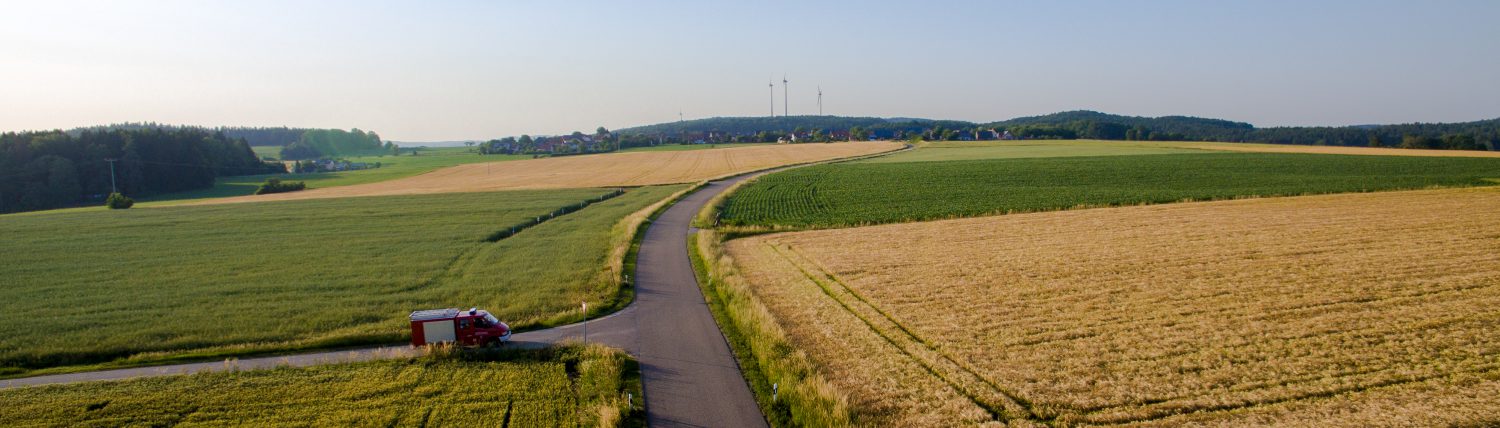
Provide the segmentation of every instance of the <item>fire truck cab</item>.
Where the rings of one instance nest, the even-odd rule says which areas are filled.
[[[414,311],[410,314],[411,336],[412,346],[418,346],[437,343],[454,343],[465,346],[497,346],[509,340],[511,333],[509,326],[502,322],[486,311],[473,308],[463,312],[455,308]]]

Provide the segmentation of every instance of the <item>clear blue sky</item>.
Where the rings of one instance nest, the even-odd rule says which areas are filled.
[[[1131,115],[1180,114],[1248,121],[1259,126],[1461,121],[1500,117],[1500,1],[1241,1],[795,2],[638,1],[623,2],[127,1],[7,3],[0,26],[0,130],[50,129],[128,121],[205,125],[302,126],[370,129],[403,141],[472,139],[622,127],[688,118],[770,114],[768,78],[775,76],[777,114],[781,114],[781,73],[789,76],[792,114],[816,113],[815,86],[823,87],[826,114],[993,120],[1082,108]]]

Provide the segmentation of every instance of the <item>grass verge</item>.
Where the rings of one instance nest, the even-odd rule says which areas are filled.
[[[610,232],[611,248],[609,260],[601,272],[600,283],[605,284],[616,284],[617,292],[613,299],[591,310],[586,316],[590,318],[606,315],[624,308],[634,299],[634,289],[631,277],[635,271],[637,254],[647,228],[643,226],[648,224],[674,203],[701,187],[705,183],[699,183],[682,189],[665,198],[622,218]]]
[[[852,421],[846,398],[819,374],[806,355],[791,346],[783,329],[754,295],[722,249],[718,234],[714,230],[703,229],[690,236],[689,251],[695,272],[714,316],[731,347],[764,415],[772,426],[781,427],[811,426],[830,427],[852,426]]]

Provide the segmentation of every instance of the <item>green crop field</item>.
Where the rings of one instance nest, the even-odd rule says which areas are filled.
[[[567,347],[553,350],[504,352],[491,354],[433,355],[410,359],[297,368],[214,373],[0,390],[0,425],[7,426],[313,426],[397,426],[560,427],[608,425],[630,415],[631,407],[625,401],[629,392],[638,406],[640,399],[634,364],[618,352],[600,348]]]
[[[924,220],[1014,212],[1053,210],[1084,206],[1107,206],[1247,197],[1491,185],[1500,177],[1500,159],[1243,153],[1204,153],[1122,156],[1036,158],[869,164],[834,164],[795,169],[768,175],[742,188],[727,200],[722,221],[728,225],[823,227]]]
[[[506,161],[533,158],[529,155],[480,155],[466,147],[422,148],[417,156],[412,156],[403,149],[403,156],[363,156],[346,158],[351,162],[361,162],[371,164],[380,163],[380,168],[353,171],[314,173],[219,177],[213,188],[139,198],[142,206],[155,206],[170,205],[198,199],[250,195],[268,178],[275,177],[287,181],[304,181],[309,188],[333,187],[384,181],[412,176],[451,166],[474,163]]]
[[[6,286],[0,289],[0,375],[50,367],[86,364],[120,365],[150,363],[179,358],[210,357],[405,340],[407,314],[414,309],[478,306],[521,329],[580,319],[577,302],[587,299],[604,308],[619,297],[618,284],[600,284],[619,219],[686,187],[662,186],[641,188],[542,223],[498,242],[486,242],[488,236],[566,206],[611,192],[604,188],[355,198],[11,216],[0,222],[0,251],[7,259],[0,267]]]
[[[860,163],[887,163],[1022,158],[1100,156],[1139,155],[1186,153],[1204,153],[1204,150],[1176,147],[1169,147],[1149,142],[1104,141],[1094,140],[1027,140],[1023,141],[946,141],[922,143],[918,149],[905,152],[858,161]]]

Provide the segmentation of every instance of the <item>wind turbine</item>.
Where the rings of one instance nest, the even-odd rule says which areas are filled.
[[[819,85],[817,88],[817,97],[818,95],[817,101],[819,116],[823,115],[823,110],[822,95],[821,88]]]
[[[770,95],[771,117],[774,118],[774,77],[770,77],[772,78],[768,78],[768,87],[770,91]]]
[[[783,80],[784,98],[784,117],[789,117],[789,105],[787,97],[787,89],[789,82],[784,74]]]

